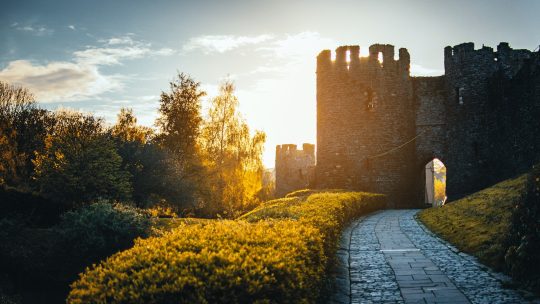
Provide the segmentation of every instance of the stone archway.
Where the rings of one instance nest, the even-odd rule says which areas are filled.
[[[441,206],[445,204],[447,199],[446,192],[446,181],[447,169],[445,165],[439,158],[434,158],[426,163],[424,167],[423,177],[424,185],[424,200],[425,204],[434,207]]]

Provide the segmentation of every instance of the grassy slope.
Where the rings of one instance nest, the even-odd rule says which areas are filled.
[[[446,205],[441,208],[432,208],[424,210],[419,214],[420,220],[430,229],[463,251],[476,256],[483,263],[500,270],[504,261],[505,242],[509,227],[513,208],[525,190],[526,174],[514,179],[510,179]]]

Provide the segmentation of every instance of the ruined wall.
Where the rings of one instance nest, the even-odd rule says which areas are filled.
[[[312,144],[303,143],[303,150],[298,150],[296,145],[293,144],[281,145],[276,146],[276,163],[275,172],[276,176],[275,193],[277,197],[281,197],[292,191],[309,188],[313,179],[315,167],[315,146]]]
[[[370,46],[369,58],[359,58],[359,46],[343,46],[336,49],[336,59],[332,62],[330,50],[322,51],[317,58],[317,152],[316,185],[320,188],[344,188],[378,192],[389,195],[390,201],[399,207],[421,205],[423,194],[422,172],[425,164],[437,156],[447,166],[447,193],[450,199],[455,199],[525,170],[537,160],[540,138],[536,133],[540,126],[539,54],[524,50],[512,50],[506,42],[499,45],[496,52],[487,46],[475,51],[473,43],[466,43],[444,49],[445,75],[438,77],[409,77],[410,58],[406,49],[399,49],[399,60],[394,60],[394,46],[377,44]],[[377,60],[379,53],[383,55],[383,63]]]

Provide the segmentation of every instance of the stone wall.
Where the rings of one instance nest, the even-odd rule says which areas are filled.
[[[321,188],[342,188],[381,192],[390,195],[390,202],[396,202],[411,185],[411,180],[405,177],[410,176],[412,168],[408,164],[414,160],[414,145],[408,145],[396,153],[381,155],[410,139],[415,135],[413,92],[409,70],[410,58],[406,49],[399,49],[399,60],[394,60],[394,46],[377,44],[369,47],[369,57],[359,58],[359,46],[346,46],[336,49],[336,61],[331,61],[330,51],[322,51],[317,59],[317,157],[316,180],[317,186]],[[347,52],[350,53],[350,61],[346,60]],[[382,56],[382,63],[378,60],[380,52]]]
[[[518,71],[522,69],[526,59],[532,57],[532,52],[525,50],[512,50],[507,43],[500,43],[495,53],[492,48],[484,46],[476,51],[473,43],[464,43],[453,47],[446,47],[444,52],[445,58],[446,100],[447,100],[446,113],[448,123],[447,136],[446,165],[448,169],[447,192],[450,199],[458,198],[486,187],[496,182],[513,175],[530,166],[533,159],[525,159],[515,162],[506,168],[502,168],[501,156],[507,153],[505,149],[512,148],[506,142],[512,135],[502,131],[500,123],[514,116],[513,112],[533,106],[532,100],[519,100],[514,97],[508,98],[497,106],[497,99],[502,97],[500,92],[496,92],[498,87],[515,86],[512,80]],[[526,120],[512,119],[511,129],[516,130],[524,128]],[[518,141],[512,143],[519,147],[533,145],[538,139],[530,142]]]
[[[292,191],[303,189],[310,188],[314,179],[315,157],[315,146],[312,144],[303,143],[303,150],[298,150],[296,145],[292,144],[280,145],[276,146],[276,154],[275,173],[276,177],[275,186],[275,193],[277,197],[281,197]]]
[[[399,60],[394,60],[394,46],[377,44],[369,47],[369,57],[359,57],[359,46],[341,46],[336,51],[336,59],[332,62],[330,50],[322,51],[317,58],[317,163],[315,181],[317,188],[343,188],[377,192],[387,194],[397,207],[420,206],[423,195],[423,166],[435,157],[441,159],[447,167],[447,193],[450,199],[455,199],[525,170],[538,159],[540,103],[540,67],[539,54],[524,50],[512,50],[507,43],[500,43],[496,52],[487,46],[475,51],[473,43],[466,43],[444,49],[446,75],[435,77],[409,77],[410,56],[406,49],[399,49]],[[384,59],[379,62],[379,52]]]

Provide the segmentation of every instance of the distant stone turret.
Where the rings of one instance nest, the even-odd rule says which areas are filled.
[[[276,159],[275,168],[276,178],[275,191],[278,198],[290,192],[310,187],[314,177],[315,161],[315,146],[312,144],[303,143],[303,150],[297,150],[297,146],[293,144],[278,145],[276,148]]]

